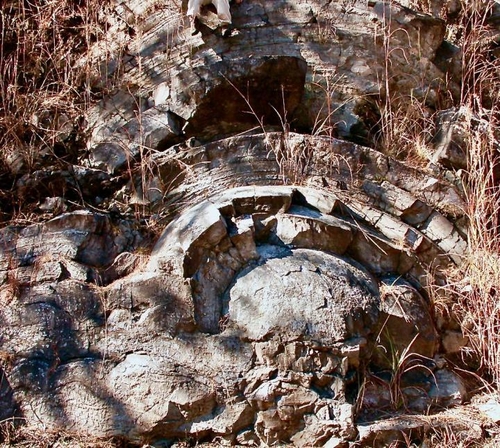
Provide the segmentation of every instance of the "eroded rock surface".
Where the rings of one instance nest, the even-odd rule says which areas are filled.
[[[94,204],[88,211],[66,211],[63,197],[42,202],[56,216],[44,223],[0,229],[0,360],[0,419],[18,415],[31,425],[50,430],[63,429],[101,437],[120,436],[137,443],[169,443],[187,437],[201,441],[219,438],[244,445],[289,443],[299,446],[343,446],[350,442],[377,444],[373,427],[360,421],[403,406],[417,412],[461,402],[468,394],[460,378],[446,365],[445,358],[467,344],[456,325],[445,318],[435,319],[428,286],[445,283],[444,268],[460,263],[467,246],[464,236],[465,204],[456,175],[433,175],[348,140],[364,142],[369,127],[367,97],[385,94],[379,81],[385,75],[383,38],[390,32],[398,49],[390,66],[391,88],[411,91],[434,102],[441,83],[453,84],[433,61],[444,37],[443,21],[393,4],[247,0],[232,9],[234,28],[227,39],[211,25],[213,10],[206,8],[199,34],[190,35],[179,4],[152,8],[153,2],[120,1],[110,16],[110,38],[126,40],[130,53],[110,62],[109,71],[120,70],[130,89],[113,94],[89,113],[89,155],[74,172],[50,172],[66,187],[81,185],[80,194]],[[137,253],[146,238],[133,218],[147,208],[150,220],[163,224],[150,255]],[[17,187],[27,194],[36,190],[32,179],[24,179]],[[438,145],[450,149],[446,135]],[[326,131],[328,122],[340,125]],[[103,56],[96,45],[96,60]]]
[[[133,440],[192,436],[203,439],[221,435],[235,441],[239,436],[269,444],[284,441],[318,445],[332,438],[356,439],[354,408],[366,367],[375,375],[383,371],[378,388],[370,389],[367,382],[363,392],[365,409],[391,407],[390,397],[384,402],[382,391],[392,387],[390,377],[394,359],[406,353],[423,360],[422,370],[428,373],[425,379],[408,377],[401,393],[425,386],[429,391],[416,397],[406,396],[419,409],[458,402],[466,397],[463,387],[453,383],[453,374],[433,360],[439,349],[439,339],[428,302],[420,293],[436,260],[401,242],[396,234],[392,240],[360,217],[336,195],[316,187],[254,186],[227,190],[184,211],[166,227],[147,263],[140,264],[129,274],[104,287],[92,286],[76,267],[85,261],[69,250],[76,243],[68,237],[64,251],[57,245],[53,253],[73,269],[42,269],[30,263],[22,270],[27,279],[36,277],[36,284],[22,283],[20,289],[4,297],[3,321],[5,326],[2,349],[14,355],[13,367],[6,373],[6,398],[13,397],[24,417],[34,424],[43,416],[43,423],[55,428],[64,426],[80,432],[79,422],[84,421],[86,432],[100,436],[125,435]],[[79,214],[48,224],[47,229],[64,233],[64,226],[89,216]],[[95,247],[81,241],[96,241],[99,228],[91,225],[76,241],[83,247]],[[429,238],[426,245],[444,260],[453,261]],[[6,269],[7,275],[17,274],[20,268]],[[38,233],[22,230],[23,239]],[[72,266],[62,254],[73,254]],[[432,386],[433,378],[440,378],[440,384]],[[108,263],[96,263],[94,271]],[[2,292],[9,291],[8,278]],[[398,275],[393,281],[386,274]]]
[[[356,337],[364,337],[377,320],[379,307],[376,283],[371,280],[367,274],[344,260],[325,253],[303,249],[291,250],[262,245],[259,252],[261,265],[251,266],[239,273],[234,284],[228,290],[228,321],[241,331],[243,337],[251,341],[262,341],[274,334],[286,335],[292,339],[306,337],[329,346],[337,342]],[[350,316],[357,316],[360,322],[353,322]]]

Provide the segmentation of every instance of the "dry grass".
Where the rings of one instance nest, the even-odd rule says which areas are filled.
[[[350,99],[345,100],[339,104],[335,103],[333,99],[338,91],[342,90],[344,80],[343,76],[338,75],[335,70],[313,73],[313,79],[311,83],[312,88],[321,92],[325,100],[313,118],[313,124],[311,134],[316,136],[325,135],[331,138],[335,137],[337,133],[337,128],[339,123],[334,120],[335,114],[344,106],[349,103]]]
[[[76,160],[78,150],[84,146],[84,111],[101,94],[93,87],[100,74],[88,64],[78,64],[78,60],[87,53],[90,46],[100,38],[104,27],[101,14],[108,0],[101,2],[93,0],[52,0],[40,2],[30,2],[22,0],[6,0],[1,6],[0,17],[0,188],[8,189],[17,178],[36,169],[49,160],[68,162]]]
[[[94,437],[86,437],[82,435],[77,435],[65,432],[43,431],[38,428],[33,428],[26,426],[20,425],[20,421],[9,420],[0,422],[0,448],[16,447],[21,448],[121,448],[136,446],[117,438],[108,438],[98,439]]]
[[[500,385],[500,245],[499,225],[500,211],[499,143],[500,131],[499,125],[500,109],[499,95],[500,89],[500,60],[488,58],[489,33],[490,29],[486,20],[493,6],[493,1],[485,2],[470,1],[465,3],[461,25],[463,33],[461,44],[464,56],[462,71],[463,75],[461,105],[466,107],[469,112],[466,126],[467,132],[468,171],[465,183],[468,207],[469,226],[468,231],[469,255],[459,272],[461,279],[459,288],[454,288],[458,295],[459,300],[455,307],[457,313],[461,318],[464,328],[480,358],[486,371],[496,386]]]
[[[500,244],[499,236],[500,188],[494,171],[498,165],[498,143],[493,135],[497,128],[494,117],[491,117],[486,129],[476,129],[470,124],[469,155],[469,171],[466,184],[467,190],[469,226],[468,238],[469,248],[468,257],[455,275],[458,279],[454,289],[459,301],[454,306],[455,313],[460,316],[465,330],[491,378],[496,385],[500,384]]]
[[[432,153],[430,142],[435,129],[435,112],[425,106],[425,100],[418,99],[413,96],[391,95],[390,99],[379,103],[380,117],[379,124],[380,128],[376,136],[376,147],[382,150],[387,154],[398,159],[405,160],[415,166],[426,166]]]
[[[424,167],[428,162],[432,153],[431,141],[435,131],[435,123],[438,110],[436,103],[440,103],[439,108],[447,107],[452,93],[447,91],[443,92],[432,92],[431,88],[424,83],[414,90],[405,92],[398,84],[397,80],[400,76],[400,64],[418,64],[420,58],[416,56],[415,51],[412,47],[408,33],[405,29],[396,27],[393,19],[384,12],[384,25],[377,29],[374,38],[381,48],[383,61],[381,61],[383,68],[379,74],[381,88],[379,98],[375,100],[374,108],[378,113],[379,119],[371,131],[374,147],[384,153],[397,159],[404,160],[417,167]],[[413,2],[415,10],[430,13],[430,2],[424,1]]]
[[[455,97],[453,106],[466,112],[463,126],[468,157],[468,169],[464,177],[467,204],[469,253],[462,266],[449,273],[450,284],[439,290],[437,295],[445,298],[450,312],[461,320],[464,331],[471,340],[472,346],[482,363],[482,372],[498,386],[500,382],[500,166],[500,100],[500,61],[491,55],[494,33],[488,19],[493,9],[494,1],[462,0],[459,16],[448,24],[448,35],[461,50],[462,56],[461,89],[459,98]],[[392,56],[404,54],[404,49],[394,46],[393,37],[394,31],[389,26],[380,33],[385,56],[385,72],[383,76],[383,93],[378,104],[380,117],[375,138],[375,145],[386,153],[418,166],[425,166],[430,156],[429,142],[435,131],[435,111],[426,106],[426,99],[417,99],[410,94],[406,96],[393,92],[391,82]],[[419,2],[420,6],[431,12],[430,5]],[[448,99],[453,98],[451,92],[445,93]],[[446,18],[446,4],[441,15]]]

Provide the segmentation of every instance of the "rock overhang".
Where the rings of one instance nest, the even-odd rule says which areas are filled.
[[[189,95],[199,97],[196,105],[183,127],[183,133],[187,136],[193,136],[204,141],[210,141],[222,135],[233,135],[264,123],[271,126],[278,126],[292,116],[302,99],[307,71],[307,62],[299,57],[283,55],[262,55],[236,59],[224,60],[214,66],[203,67],[203,70],[209,70],[211,83],[203,82],[203,74],[198,74],[201,81],[190,88]],[[215,70],[219,75],[219,81],[214,84],[212,74]],[[225,100],[231,98],[230,102]]]

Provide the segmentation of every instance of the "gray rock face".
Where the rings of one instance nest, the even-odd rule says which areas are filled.
[[[248,267],[237,276],[234,284],[228,291],[228,313],[230,325],[234,325],[236,331],[241,331],[243,337],[252,341],[263,341],[275,334],[280,334],[282,338],[292,340],[303,337],[331,346],[338,342],[357,337],[366,337],[378,319],[378,287],[366,272],[340,258],[321,252],[304,249],[291,250],[270,246],[260,246],[259,251],[261,265],[254,267]]]
[[[434,138],[435,151],[431,159],[436,163],[439,163],[448,167],[458,169],[466,169],[467,162],[466,146],[462,127],[467,118],[465,114],[466,111],[448,110],[440,113],[437,125],[438,130]]]
[[[130,52],[109,63],[109,71],[121,70],[129,91],[119,90],[89,112],[89,157],[71,172],[41,170],[39,178],[61,181],[64,190],[40,205],[55,216],[43,223],[0,229],[0,420],[19,413],[28,424],[48,430],[62,429],[101,437],[122,436],[131,442],[168,444],[185,437],[200,441],[218,438],[244,445],[344,446],[357,441],[371,443],[376,437],[359,422],[360,415],[377,415],[405,403],[414,411],[460,402],[467,395],[462,383],[436,356],[461,350],[451,331],[437,332],[427,286],[446,283],[445,268],[460,263],[467,246],[461,226],[465,208],[460,189],[445,178],[434,178],[369,148],[331,137],[334,133],[360,142],[367,134],[366,98],[385,95],[380,82],[387,74],[395,88],[432,100],[445,76],[432,61],[444,38],[442,21],[393,4],[374,2],[349,4],[326,1],[247,0],[233,8],[233,32],[225,39],[211,24],[211,7],[204,10],[200,32],[191,36],[177,1],[153,8],[153,2],[122,1],[110,14],[109,48],[122,38]],[[149,255],[137,253],[145,238],[134,219],[141,211],[148,214],[148,224],[163,223]],[[105,210],[67,212],[66,186],[80,187],[79,194]],[[391,28],[394,48],[390,74],[385,73],[383,39]],[[20,178],[17,189],[27,195],[37,190],[34,179]],[[129,37],[128,27],[135,29],[137,38]],[[330,89],[337,76],[343,84]]]
[[[440,20],[394,4],[388,5],[382,2],[356,3],[348,6],[331,2],[294,0],[292,5],[286,0],[261,1],[247,0],[232,8],[233,25],[237,31],[224,40],[210,23],[215,14],[209,9],[205,11],[200,34],[190,36],[187,21],[179,7],[167,5],[145,16],[144,8],[122,7],[109,17],[114,33],[110,48],[116,45],[116,39],[123,39],[130,49],[130,56],[117,63],[113,61],[108,68],[109,72],[120,69],[134,89],[131,96],[120,91],[91,114],[89,124],[94,136],[90,144],[93,152],[97,150],[96,163],[106,163],[109,169],[116,169],[120,162],[104,161],[110,150],[123,162],[123,148],[127,147],[133,157],[139,150],[138,144],[146,142],[156,149],[175,142],[183,134],[206,141],[243,131],[262,123],[281,126],[282,119],[302,129],[310,129],[328,134],[328,127],[337,122],[339,135],[361,141],[371,125],[365,121],[366,95],[387,94],[379,89],[385,76],[389,75],[393,91],[410,92],[429,101],[435,99],[444,75],[432,62],[444,38],[444,23]],[[162,138],[151,138],[148,130],[138,142],[136,134],[128,132],[128,121],[137,122],[137,105],[146,129],[153,129],[157,114],[156,108],[161,107]],[[392,54],[390,73],[386,73],[384,63],[384,30],[389,30],[391,48],[399,48]],[[127,35],[128,15],[136,9],[133,27],[141,34],[141,39],[132,39]],[[341,87],[336,89],[336,79],[341,80]]]
[[[399,279],[384,279],[381,285],[381,303],[380,307],[381,313],[380,321],[382,325],[379,331],[378,351],[376,355],[377,361],[381,366],[390,367],[396,358],[404,357],[404,353],[416,353],[429,359],[433,358],[437,351],[439,341],[437,333],[428,304],[422,296],[409,284]]]
[[[99,436],[124,435],[132,439],[178,438],[189,434],[201,438],[222,435],[231,439],[243,430],[247,439],[269,444],[281,441],[319,445],[331,439],[356,437],[353,393],[363,379],[360,365],[391,370],[382,353],[431,360],[440,344],[427,302],[408,281],[387,279],[386,274],[407,275],[412,282],[422,282],[434,261],[419,252],[419,244],[408,250],[400,242],[405,233],[392,232],[385,235],[359,218],[362,211],[368,220],[375,210],[356,202],[345,203],[337,196],[318,188],[255,186],[226,190],[184,211],[166,227],[147,262],[119,269],[123,255],[118,257],[106,288],[89,287],[78,268],[84,260],[93,260],[95,273],[107,266],[107,259],[91,256],[96,246],[98,227],[76,220],[90,217],[78,214],[48,223],[43,232],[72,235],[65,227],[88,229],[52,251],[64,261],[26,269],[24,284],[36,273],[37,286],[11,292],[10,304],[2,312],[8,329],[3,340],[4,349],[17,354],[4,386],[7,403],[13,411],[15,402],[28,421],[42,420],[45,425],[78,429],[83,420],[88,432]],[[449,372],[427,363],[421,369],[433,373],[427,377],[428,393],[418,397],[405,395],[415,409],[460,400]],[[383,401],[383,390],[365,384],[363,395],[365,409],[391,407],[391,400]],[[422,387],[422,378],[405,377],[402,393]],[[21,280],[20,267],[10,270],[7,258],[3,264],[10,276],[15,271]],[[36,227],[22,231],[23,238],[41,231]],[[427,241],[436,253],[442,253],[439,245]],[[378,210],[378,220],[393,220]],[[429,378],[443,378],[433,388]],[[83,401],[91,404],[92,412],[80,405]]]
[[[473,131],[487,134],[496,135],[497,133],[484,118],[480,117],[467,107],[463,106],[458,109],[452,109],[441,111],[438,115],[436,121],[436,132],[433,138],[433,153],[431,157],[432,162],[449,168],[458,170],[467,168],[467,128],[475,129]],[[499,177],[496,173],[497,168],[494,166],[495,178]]]
[[[185,437],[186,433],[199,438],[221,435],[233,439],[242,431],[247,439],[269,444],[284,441],[317,445],[336,438],[353,439],[356,435],[353,393],[363,379],[360,365],[391,369],[379,354],[381,348],[431,359],[437,351],[438,339],[427,303],[408,282],[379,277],[379,271],[401,275],[410,271],[413,283],[430,275],[422,267],[433,262],[414,249],[411,257],[400,244],[399,233],[391,234],[393,241],[354,216],[363,209],[368,217],[373,212],[359,203],[346,204],[334,194],[317,188],[256,186],[223,191],[184,211],[166,227],[147,262],[119,269],[124,255],[116,257],[115,270],[107,287],[90,286],[83,262],[93,260],[93,272],[109,271],[107,258],[92,255],[100,244],[119,244],[121,236],[95,243],[101,227],[92,224],[89,215],[76,214],[47,223],[41,234],[73,235],[61,246],[39,244],[34,260],[45,254],[62,261],[24,266],[5,258],[4,307],[1,314],[7,328],[1,345],[15,359],[2,384],[8,414],[17,407],[30,422],[79,430],[83,421],[87,432],[98,436],[124,435],[132,440]],[[428,403],[454,403],[458,398],[448,371],[426,364],[424,370],[443,381],[418,400]],[[380,401],[384,391],[365,387],[363,406],[390,407],[392,403]],[[20,255],[28,244],[26,239],[41,232],[38,226],[24,229],[17,239]],[[10,275],[15,275],[26,286],[7,295]],[[403,390],[409,390],[422,379],[407,378]],[[28,287],[30,278],[36,278],[36,285]],[[22,260],[11,253],[10,260]],[[13,240],[15,233],[4,233]],[[75,234],[68,229],[83,229]]]

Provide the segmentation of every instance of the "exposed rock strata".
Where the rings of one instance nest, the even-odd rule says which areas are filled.
[[[465,397],[462,385],[433,388],[433,378],[448,378],[453,374],[432,361],[439,350],[439,338],[426,300],[417,292],[428,280],[435,261],[395,238],[391,239],[362,219],[333,193],[307,187],[257,186],[228,190],[184,211],[167,227],[146,264],[104,288],[91,287],[82,273],[90,256],[71,247],[87,248],[99,236],[99,227],[82,228],[78,241],[67,240],[64,250],[48,245],[45,258],[58,260],[53,269],[49,263],[7,270],[9,276],[21,271],[26,278],[12,294],[4,297],[4,350],[15,354],[15,362],[7,377],[15,399],[26,418],[34,423],[42,416],[44,424],[80,430],[82,420],[88,432],[102,436],[124,434],[131,438],[182,437],[188,434],[201,438],[222,435],[235,438],[240,430],[254,429],[255,437],[268,444],[288,440],[319,444],[331,437],[355,438],[354,403],[364,366],[374,371],[388,368],[387,360],[411,347],[411,355],[426,360],[421,369],[433,375],[406,381],[400,391],[405,400],[420,409]],[[379,394],[366,389],[363,404],[368,409],[390,406]],[[46,227],[64,232],[64,226],[87,215],[79,214],[48,223]],[[38,234],[29,228],[16,237],[21,250]],[[435,255],[452,262],[436,243],[422,235]],[[385,279],[388,274],[407,277],[407,282]],[[416,387],[429,390],[416,399],[412,394]],[[95,269],[108,263],[95,261]],[[399,347],[383,341],[398,341]]]
[[[445,282],[443,269],[460,262],[466,248],[463,226],[465,207],[457,178],[451,173],[433,177],[364,146],[333,138],[331,134],[362,142],[369,125],[364,116],[367,95],[387,95],[378,80],[385,76],[383,34],[395,29],[393,45],[399,49],[391,63],[390,89],[412,91],[433,103],[445,75],[433,62],[445,32],[442,21],[398,6],[373,2],[349,6],[326,1],[246,1],[234,9],[232,37],[224,39],[211,26],[209,9],[198,36],[183,28],[180,9],[168,5],[147,14],[141,2],[123,2],[115,9],[110,34],[129,41],[129,55],[111,64],[133,88],[114,94],[89,114],[89,157],[76,169],[49,174],[67,188],[77,185],[82,196],[93,204],[91,211],[60,213],[64,201],[46,205],[56,216],[42,224],[0,229],[0,320],[1,324],[0,419],[19,413],[30,425],[149,442],[189,437],[204,441],[219,437],[245,445],[289,442],[299,446],[339,446],[350,441],[377,444],[373,428],[361,424],[358,417],[404,406],[417,412],[462,401],[467,393],[460,378],[446,366],[445,357],[467,343],[452,322],[435,318],[427,287]],[[149,256],[134,254],[144,238],[129,216],[142,209],[166,226]],[[34,180],[25,178],[17,185],[24,194],[37,194]],[[133,40],[123,30],[134,27],[140,34]]]

